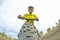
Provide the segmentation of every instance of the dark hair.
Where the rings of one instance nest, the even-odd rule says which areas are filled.
[[[30,8],[34,9],[34,7],[33,6],[29,6],[28,9]]]

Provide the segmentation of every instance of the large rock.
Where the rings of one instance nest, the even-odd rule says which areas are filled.
[[[40,35],[39,35],[37,30],[35,26],[28,22],[27,22],[25,23],[24,23],[18,35],[18,39],[21,40],[40,40]]]

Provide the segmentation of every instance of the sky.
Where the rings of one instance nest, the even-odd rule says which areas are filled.
[[[51,27],[56,26],[56,21],[58,23],[59,18],[60,20],[60,0],[0,0],[0,32],[6,32],[4,33],[13,37],[17,38],[17,33],[18,35],[20,28],[21,30],[21,27],[24,23],[26,21],[18,19],[17,17],[18,15],[22,15],[22,16],[26,13],[28,12],[28,8],[27,10],[28,6],[33,6],[34,8],[34,12],[37,16],[39,19],[38,23],[37,21],[35,21],[35,25],[38,31],[42,31],[46,32],[47,28],[53,28]]]

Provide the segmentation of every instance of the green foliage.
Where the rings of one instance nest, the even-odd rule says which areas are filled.
[[[52,28],[48,28],[47,31],[49,32],[51,29]]]
[[[41,36],[43,33],[43,31],[40,31]]]
[[[10,37],[12,36],[7,36],[3,31],[1,34],[0,32],[0,40],[18,40],[15,38]]]
[[[2,32],[1,34],[0,32],[1,35],[7,37],[7,35]]]
[[[43,31],[40,31],[40,35],[42,38],[43,34]]]

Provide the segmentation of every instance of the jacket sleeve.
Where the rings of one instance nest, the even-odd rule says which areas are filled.
[[[27,16],[27,14],[25,14],[24,13],[23,18],[26,18]]]

